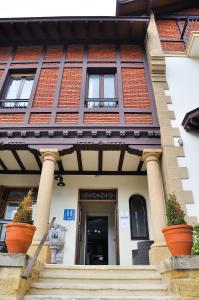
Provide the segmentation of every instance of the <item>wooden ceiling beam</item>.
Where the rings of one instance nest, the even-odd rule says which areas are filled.
[[[22,171],[25,171],[26,169],[23,163],[18,154],[16,150],[13,150],[11,151],[14,157]]]

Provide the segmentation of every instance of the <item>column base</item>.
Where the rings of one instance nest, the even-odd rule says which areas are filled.
[[[164,259],[168,257],[171,257],[171,254],[165,242],[157,242],[152,245],[149,251],[149,260],[151,265],[155,265],[159,263]]]
[[[42,248],[38,257],[38,261],[42,263],[51,263],[51,250],[48,243],[46,242]],[[32,257],[34,254],[40,242],[41,241],[33,241],[31,245],[28,250],[27,254]]]

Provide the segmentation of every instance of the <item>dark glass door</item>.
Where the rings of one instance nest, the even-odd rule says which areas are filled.
[[[104,216],[88,216],[87,219],[87,224],[86,251],[86,256],[85,260],[87,265],[108,265],[108,217]]]

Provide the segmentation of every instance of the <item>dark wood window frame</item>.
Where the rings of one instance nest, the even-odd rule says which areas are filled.
[[[118,82],[117,69],[115,68],[109,68],[111,67],[106,68],[102,67],[103,68],[90,68],[90,66],[87,70],[86,82],[85,99],[85,107],[88,108],[88,102],[95,102],[99,103],[99,107],[94,107],[96,108],[105,109],[110,108],[110,109],[114,108],[118,108],[119,104],[118,93]],[[115,98],[105,98],[104,95],[104,76],[106,75],[113,75],[114,77],[114,86]],[[92,75],[98,75],[99,77],[99,99],[97,98],[89,98],[89,76]],[[114,103],[113,106],[108,107],[103,105],[105,102],[109,102]]]
[[[12,72],[8,73],[6,80],[1,92],[0,108],[5,109],[22,109],[27,108],[30,97],[25,99],[26,98],[20,98],[22,94],[24,86],[26,79],[33,80],[33,84],[34,84],[36,69],[27,70],[21,69],[15,69],[17,70],[12,70]],[[12,99],[7,99],[7,94],[9,90],[9,88],[14,79],[20,80],[20,83],[18,88],[17,89],[16,97]],[[32,85],[30,93],[30,96],[33,88],[33,86],[34,85]]]
[[[148,240],[149,238],[148,224],[147,211],[146,201],[144,197],[138,194],[134,194],[136,195],[132,195],[129,199],[129,206],[130,222],[131,240]],[[134,201],[138,199],[140,200],[138,201],[142,201],[143,208],[144,212],[144,220],[146,235],[144,236],[134,236],[133,231],[133,218],[132,214],[133,206],[133,202],[136,202]]]

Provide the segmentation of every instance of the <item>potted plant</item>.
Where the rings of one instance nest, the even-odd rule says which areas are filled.
[[[181,207],[179,203],[177,202],[176,197],[172,192],[170,195],[169,193],[168,199],[166,204],[167,224],[168,226],[164,228],[163,229],[164,236],[167,243],[167,245],[170,251],[173,256],[181,256],[190,255],[193,241],[192,240],[193,231],[193,227],[189,225],[186,224],[185,218],[185,214]]]
[[[24,198],[17,210],[12,221],[12,223],[6,225],[6,242],[7,248],[9,253],[26,253],[32,241],[33,236],[36,229],[37,228],[33,225],[32,214],[32,190],[30,190],[27,195]]]

